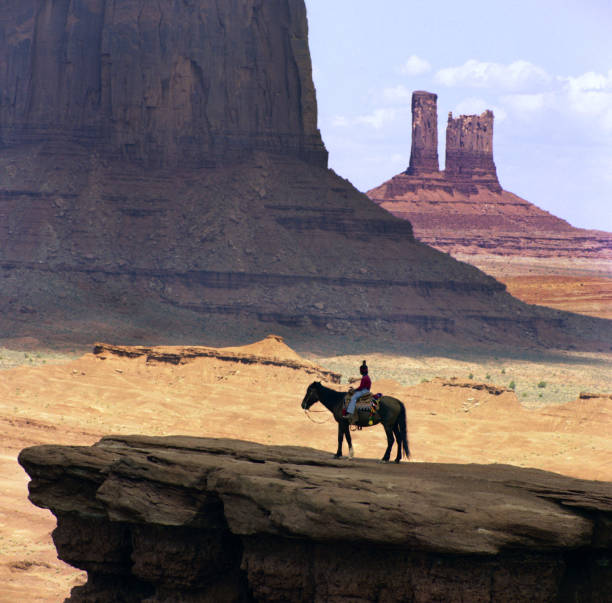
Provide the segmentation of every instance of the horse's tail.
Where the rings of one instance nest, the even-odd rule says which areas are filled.
[[[407,425],[406,420],[406,412],[404,404],[400,401],[400,413],[398,419],[399,428],[400,430],[401,444],[404,450],[406,458],[409,459],[410,457],[410,453],[408,441]]]

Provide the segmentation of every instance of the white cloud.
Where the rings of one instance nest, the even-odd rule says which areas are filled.
[[[543,69],[529,62],[520,60],[507,65],[490,62],[483,62],[472,59],[457,67],[450,67],[438,70],[434,77],[437,82],[449,87],[462,86],[484,88],[495,88],[505,90],[519,90],[541,85],[549,82],[551,78]]]
[[[340,115],[335,116],[332,120],[332,126],[334,127],[343,128],[358,125],[364,125],[369,126],[377,130],[381,129],[395,120],[397,115],[396,109],[390,108],[380,108],[374,110],[369,114],[352,117],[348,117]]]
[[[394,87],[388,88],[383,89],[383,100],[394,103],[411,101],[413,91],[400,84],[400,85]]]
[[[612,68],[606,75],[593,72],[588,72],[577,77],[560,78],[564,83],[564,91],[569,109],[578,115],[594,117],[606,131],[612,131]]]
[[[458,103],[453,110],[453,115],[456,117],[460,115],[469,115],[480,114],[487,110],[493,111],[496,122],[504,121],[507,117],[507,113],[502,107],[495,106],[481,98],[477,97],[467,97]]]
[[[577,77],[572,77],[562,78],[567,82],[570,89],[576,91],[593,91],[612,90],[612,69],[610,69],[607,74],[601,74],[591,71],[583,74]]]
[[[520,94],[506,95],[501,97],[501,101],[515,111],[522,113],[532,113],[543,109],[550,104],[549,98],[543,93],[538,93],[534,94]]]
[[[391,108],[382,108],[374,110],[371,114],[357,117],[355,123],[368,125],[378,130],[394,120],[396,116],[396,111]]]
[[[581,130],[587,138],[601,139],[602,131],[609,135],[612,131],[612,68],[605,73],[590,71],[577,76],[561,76],[551,77],[538,67],[524,61],[519,61],[506,66],[495,63],[469,61],[460,67],[441,70],[435,75],[436,80],[449,86],[490,88],[484,96],[487,100],[478,96],[467,97],[457,104],[453,112],[457,114],[473,114],[492,109],[498,123],[509,117],[511,122],[552,123],[547,114],[554,120],[561,118],[566,126]]]
[[[350,125],[350,120],[345,116],[339,115],[332,117],[332,126],[335,127],[346,127]]]
[[[430,63],[426,60],[421,58],[416,55],[411,55],[404,63],[399,69],[400,73],[411,76],[421,75],[427,73],[431,71],[431,67]]]

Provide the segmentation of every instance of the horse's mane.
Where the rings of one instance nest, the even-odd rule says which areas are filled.
[[[345,396],[347,392],[339,391],[329,388],[325,386],[320,382],[313,382],[311,386],[315,386],[320,392],[321,390],[325,393],[331,396],[339,398]]]
[[[318,389],[317,390],[319,395],[319,401],[327,406],[331,411],[332,407],[328,405],[334,405],[339,404],[342,399],[346,396],[346,392],[340,392],[330,387],[325,387],[320,381],[316,381],[311,385]]]

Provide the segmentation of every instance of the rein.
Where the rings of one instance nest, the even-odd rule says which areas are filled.
[[[314,423],[317,424],[322,424],[328,422],[330,417],[328,416],[322,421],[317,421],[310,416],[310,413],[325,413],[329,411],[325,410],[321,410],[315,411],[309,409],[305,409],[305,413],[306,417]]]

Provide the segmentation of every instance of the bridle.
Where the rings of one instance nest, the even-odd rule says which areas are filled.
[[[314,419],[311,415],[311,413],[327,413],[327,410],[311,410],[311,405],[320,400],[316,400],[306,408],[304,408],[305,416],[311,421],[316,424],[322,424],[328,422],[330,417],[326,417],[323,421],[318,421]],[[308,391],[309,399],[313,392]]]
[[[329,421],[330,417],[329,415],[321,421],[318,421],[312,418],[311,413],[326,413],[329,411],[325,410],[316,410],[314,411],[309,409],[305,409],[305,414],[307,418],[311,421],[316,424],[321,424],[325,423]]]

